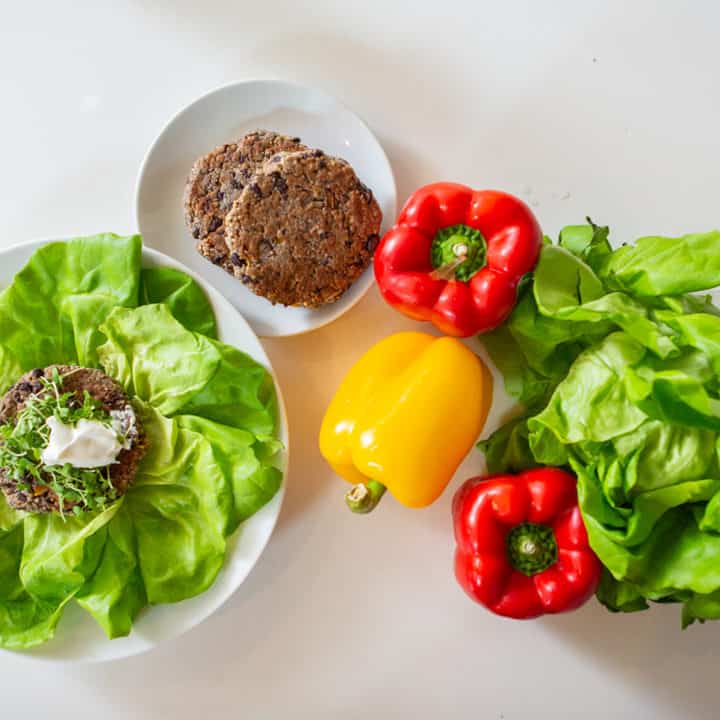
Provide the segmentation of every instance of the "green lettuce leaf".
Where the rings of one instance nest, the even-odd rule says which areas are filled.
[[[648,317],[648,310],[636,300],[623,293],[607,293],[599,279],[586,264],[562,248],[551,246],[543,249],[535,275],[534,292],[539,312],[546,317],[574,322],[614,324],[661,357],[666,357],[678,351],[675,345]]]
[[[490,474],[495,474],[503,472],[518,472],[538,465],[529,444],[529,430],[527,424],[528,416],[524,415],[513,420],[509,421],[487,439],[478,443],[478,448],[484,453],[487,465],[487,469]]]
[[[576,323],[547,316],[540,312],[531,286],[519,299],[515,309],[507,323],[494,331],[482,336],[484,344],[494,363],[503,374],[506,390],[528,408],[546,401],[553,389],[567,373],[574,358],[591,343],[593,337],[601,337],[608,332],[608,324],[588,323]]]
[[[559,238],[559,245],[583,260],[596,274],[603,265],[607,257],[613,252],[609,240],[609,227],[596,225],[587,217],[587,225],[567,226],[560,231]]]
[[[276,400],[272,378],[266,370],[246,354],[234,348],[189,331],[176,321],[165,304],[143,306],[134,310],[115,308],[101,328],[108,341],[98,349],[99,360],[106,372],[120,381],[129,392],[137,395],[165,415],[188,414],[206,418],[233,427],[244,429],[258,436],[270,436],[275,432],[276,416]]]
[[[105,527],[116,513],[120,503],[114,503],[109,508],[90,518],[70,516],[62,517],[58,514],[28,514],[24,521],[24,543],[20,567],[20,575],[24,588],[35,597],[50,601],[60,602],[75,594],[93,573],[99,562],[106,535]]]
[[[232,499],[230,489],[221,470],[214,461],[210,443],[197,433],[180,428],[176,421],[164,417],[149,405],[142,407],[142,419],[150,445],[131,490],[124,497],[135,530],[139,567],[149,602],[154,603],[176,602],[197,595],[209,587],[223,563],[225,550],[225,529],[229,523]]]
[[[552,432],[563,445],[583,441],[605,441],[636,429],[646,418],[646,414],[629,400],[625,386],[620,380],[626,367],[640,363],[645,355],[645,349],[628,335],[618,332],[607,336],[602,342],[582,353],[572,366],[566,378],[559,384],[546,408],[528,422],[532,433]],[[602,402],[603,412],[597,412],[597,406]]]
[[[110,638],[125,636],[130,633],[134,619],[148,601],[139,565],[137,539],[129,506],[123,503],[107,527],[107,533],[101,559],[95,572],[82,587],[76,596],[78,604],[90,613]]]
[[[720,316],[704,313],[691,313],[682,315],[672,314],[665,314],[662,319],[675,331],[679,334],[678,342],[696,349],[710,360],[715,377],[720,376]]]
[[[213,310],[203,290],[194,280],[184,273],[171,268],[143,268],[141,272],[140,305],[164,303],[176,319],[189,330],[199,333],[213,339],[217,339],[217,329]]]
[[[720,591],[703,595],[694,595],[688,598],[685,598],[682,613],[682,627],[686,628],[694,622],[699,621],[702,623],[708,620],[713,620],[720,619]]]
[[[614,330],[620,329],[662,358],[678,354],[679,350],[671,337],[654,322],[650,309],[631,296],[620,292],[609,293],[591,267],[582,258],[588,254],[580,250],[583,243],[571,241],[566,237],[566,243],[577,251],[581,257],[562,247],[547,245],[543,247],[530,291],[522,294],[508,322],[500,328],[483,336],[483,341],[493,361],[504,376],[506,391],[526,406],[533,406],[547,399],[554,388],[568,372],[571,364],[582,351]],[[593,228],[588,226],[588,237],[581,242],[592,242]],[[583,235],[580,228],[573,228],[574,234]],[[606,240],[600,240],[603,248]]]
[[[273,497],[280,487],[282,480],[282,472],[271,463],[282,445],[276,441],[271,440],[263,441],[259,440],[249,432],[195,416],[179,416],[175,419],[181,427],[194,431],[209,441],[215,460],[229,482],[233,498],[232,513],[225,532],[230,534],[243,521],[255,513]]]
[[[616,580],[605,568],[597,591],[597,597],[610,612],[635,612],[647,609],[649,606],[643,594],[636,588],[629,583]]]
[[[0,294],[0,392],[4,392],[26,370],[55,363],[75,363],[91,367],[97,365],[96,348],[104,339],[97,328],[113,308],[120,306],[133,307],[137,305],[141,256],[141,236],[120,237],[109,233],[65,242],[51,243],[37,250],[23,270],[16,275],[13,283]]]
[[[23,529],[21,524],[0,534],[0,646],[9,649],[24,650],[48,641],[53,637],[64,606],[69,597],[63,602],[52,602],[32,597],[23,587],[19,573],[23,544]]]
[[[639,297],[649,297],[667,295],[677,295],[711,289],[718,286],[720,275],[720,230],[705,233],[689,234],[679,238],[657,237],[642,237],[632,245],[625,245],[609,255],[603,264],[600,274],[609,288],[622,290]]]
[[[3,493],[0,492],[0,532],[10,530],[23,520],[24,514],[12,508],[7,502]]]
[[[0,645],[12,649],[26,649],[51,639],[64,607],[75,595],[95,569],[104,541],[103,529],[117,510],[117,504],[86,522],[74,518],[63,518],[53,515],[28,515],[11,529],[0,533]]]

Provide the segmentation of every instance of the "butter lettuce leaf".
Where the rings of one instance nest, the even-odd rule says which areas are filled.
[[[34,598],[25,590],[20,579],[19,571],[23,545],[23,528],[21,524],[11,529],[0,533],[0,646],[8,649],[21,650],[46,642],[52,638],[64,607],[70,596],[61,602],[47,601]]]
[[[76,594],[96,568],[105,539],[104,528],[118,509],[118,503],[88,520],[70,517],[64,520],[58,515],[28,515],[11,529],[0,533],[0,645],[12,649],[25,649],[46,641],[52,638],[64,607]]]
[[[247,431],[218,423],[193,415],[176,416],[179,426],[197,433],[209,441],[216,462],[229,480],[232,493],[232,507],[225,532],[232,533],[240,523],[255,513],[273,497],[279,489],[282,481],[282,472],[271,463],[280,448],[280,443],[272,439],[262,440]]]
[[[142,608],[147,605],[148,599],[140,569],[137,539],[129,506],[125,503],[123,498],[117,512],[108,525],[102,555],[96,570],[88,579],[75,596],[78,604],[90,613],[110,638],[125,636],[131,632],[133,622]]]
[[[529,416],[522,416],[508,422],[487,439],[478,443],[478,448],[484,453],[489,474],[494,474],[505,472],[518,472],[538,465],[529,444],[529,431],[527,421]]]
[[[690,234],[677,238],[651,236],[638,239],[634,244],[622,246],[606,258],[600,270],[600,275],[609,288],[618,288],[639,297],[653,297],[667,295],[675,295],[706,290],[717,287],[720,276],[720,230],[711,232]]]
[[[25,267],[15,277],[12,284],[0,294],[0,392],[4,392],[25,371],[55,363],[74,363],[90,367],[97,366],[96,347],[104,341],[98,326],[116,306],[135,307],[138,303],[138,297],[142,242],[139,235],[123,237],[108,234],[79,238],[66,242],[53,242],[38,249]]]
[[[24,522],[24,539],[20,570],[20,577],[24,587],[34,597],[50,601],[61,601],[77,592],[97,567],[105,541],[106,526],[117,512],[120,503],[114,503],[109,508],[89,518],[72,516],[62,517],[58,514],[28,514]]]
[[[131,490],[125,497],[128,509],[136,534],[139,568],[149,601],[153,603],[176,602],[203,592],[214,580],[223,562],[225,550],[225,537],[232,500],[231,489],[221,469],[214,460],[211,444],[199,434],[180,427],[176,421],[164,417],[150,406],[145,406],[141,414],[150,445]]]
[[[165,267],[154,267],[141,270],[140,299],[139,305],[147,305],[161,303],[165,304],[175,318],[187,329],[201,334],[213,339],[217,339],[217,328],[213,310],[202,288],[190,277],[181,271]]]
[[[119,380],[131,394],[137,395],[165,415],[195,415],[262,436],[272,436],[276,422],[276,399],[272,377],[264,368],[246,354],[232,347],[188,330],[174,318],[169,308],[162,303],[133,309],[116,308],[101,327],[108,341],[98,349],[100,363],[107,373]]]

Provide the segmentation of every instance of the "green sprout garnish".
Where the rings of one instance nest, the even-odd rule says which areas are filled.
[[[63,378],[57,369],[53,367],[51,379],[40,377],[41,390],[28,398],[12,423],[0,425],[0,464],[5,470],[7,477],[15,480],[18,490],[32,494],[39,488],[48,486],[57,496],[60,513],[64,516],[66,505],[71,506],[74,514],[102,510],[119,496],[110,476],[110,466],[95,468],[77,468],[68,463],[61,465],[45,465],[41,460],[42,450],[48,446],[50,438],[50,429],[46,423],[48,418],[55,417],[64,424],[73,425],[83,419],[98,421],[109,427],[112,426],[110,414],[85,389],[81,400],[76,392],[62,392]]]

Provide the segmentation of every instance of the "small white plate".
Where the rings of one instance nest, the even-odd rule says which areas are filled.
[[[195,160],[223,143],[236,140],[249,131],[260,128],[300,137],[304,143],[345,159],[352,164],[359,177],[374,193],[383,213],[383,232],[394,222],[396,210],[396,190],[394,177],[387,157],[374,135],[358,117],[335,99],[321,91],[279,81],[248,81],[225,86],[199,98],[177,114],[163,130],[150,148],[140,170],[136,188],[136,218],[138,227],[148,245],[178,259],[214,285],[235,305],[258,335],[265,337],[294,335],[318,328],[334,320],[359,301],[374,281],[371,266],[337,302],[316,310],[275,305],[251,292],[235,279],[196,252],[195,243],[184,223],[182,198],[185,180]]]
[[[43,645],[22,653],[25,658],[58,661],[97,662],[127,657],[149,650],[161,642],[179,636],[197,625],[217,610],[242,583],[258,560],[272,533],[280,511],[285,489],[284,480],[279,491],[269,503],[243,523],[229,540],[225,564],[213,585],[203,594],[182,602],[145,608],[136,620],[128,637],[109,640],[91,616],[71,602],[66,608],[58,626],[55,638]],[[272,372],[271,364],[255,334],[233,306],[204,280],[178,262],[152,249],[143,247],[143,267],[170,267],[186,272],[203,288],[215,312],[219,339],[245,352]],[[50,240],[32,242],[0,250],[0,289],[10,284],[14,276],[27,262],[34,251]],[[278,465],[287,477],[289,439],[286,411],[277,378],[273,373],[278,400],[279,438],[284,446]]]

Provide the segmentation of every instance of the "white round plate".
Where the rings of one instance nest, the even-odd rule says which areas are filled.
[[[59,661],[103,661],[130,656],[149,650],[163,641],[177,637],[200,623],[218,609],[240,585],[258,560],[272,533],[281,507],[285,486],[285,481],[274,498],[253,516],[246,520],[229,540],[225,564],[213,585],[204,594],[176,604],[159,605],[144,609],[136,620],[128,637],[109,640],[94,620],[74,603],[69,603],[58,626],[55,638],[44,645],[23,652],[22,657]],[[272,371],[271,364],[255,334],[233,306],[204,280],[178,262],[150,248],[143,248],[143,267],[170,267],[183,271],[195,279],[205,292],[215,312],[220,340],[243,351]],[[44,239],[0,250],[0,289],[10,284],[14,276],[27,262],[35,250],[50,241]],[[286,411],[277,378],[273,373],[278,400],[279,437],[285,448],[280,454],[278,466],[287,474],[289,440]]]
[[[275,305],[251,292],[235,279],[196,252],[195,243],[184,223],[182,197],[186,178],[195,160],[223,143],[236,140],[249,131],[260,128],[300,137],[304,143],[349,161],[362,181],[372,189],[383,212],[383,231],[394,222],[396,211],[396,190],[394,177],[387,157],[374,135],[358,117],[335,99],[321,91],[279,81],[249,81],[229,85],[208,93],[179,112],[163,130],[150,148],[140,170],[136,188],[136,220],[146,244],[178,259],[214,285],[238,308],[257,334],[263,337],[295,335],[318,328],[334,320],[359,301],[374,281],[371,266],[337,302],[316,310]]]

